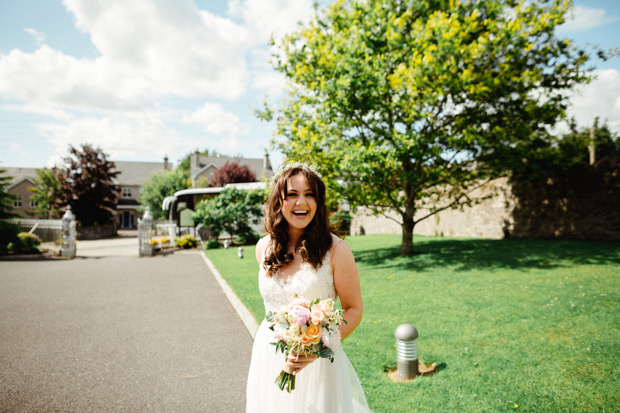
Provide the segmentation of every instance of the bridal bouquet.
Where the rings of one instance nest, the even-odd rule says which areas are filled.
[[[343,309],[336,309],[334,300],[318,298],[312,301],[299,297],[295,297],[288,306],[283,307],[280,311],[274,313],[270,311],[266,316],[267,322],[274,323],[269,327],[275,334],[278,341],[272,344],[288,358],[290,353],[308,355],[315,354],[320,358],[329,358],[333,363],[334,351],[340,347],[340,333],[338,326],[343,322]],[[282,370],[274,382],[282,390],[286,389],[289,393],[295,389],[295,376]]]

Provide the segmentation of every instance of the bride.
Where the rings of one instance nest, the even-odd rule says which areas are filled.
[[[346,322],[340,325],[341,339],[348,337],[361,322],[363,306],[358,274],[354,258],[347,244],[330,231],[325,195],[325,185],[315,167],[298,162],[282,166],[272,179],[271,191],[265,207],[265,227],[268,235],[257,242],[256,257],[259,264],[259,288],[263,298],[266,312],[275,311],[288,304],[295,295],[312,300],[319,298],[340,299]],[[333,364],[327,359],[317,359],[315,355],[309,356],[290,354],[287,359],[270,344],[277,341],[267,321],[263,320],[257,332],[253,347],[246,392],[246,412],[328,413],[369,412],[365,397],[357,376],[342,348],[336,349]],[[282,369],[296,376],[296,388],[290,393],[280,390],[274,381]]]

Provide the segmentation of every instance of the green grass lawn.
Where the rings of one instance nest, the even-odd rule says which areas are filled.
[[[612,412],[620,408],[620,244],[568,241],[465,239],[415,236],[416,256],[404,257],[399,256],[400,236],[377,235],[346,238],[358,263],[364,302],[364,320],[343,345],[361,380],[370,406],[375,412],[452,411],[458,412],[543,411]],[[236,249],[208,250],[207,254],[239,297],[260,322],[264,311],[258,288],[258,267],[254,259],[254,247],[245,247],[245,259],[239,261]],[[418,354],[425,363],[438,362],[438,373],[406,383],[393,383],[384,371],[395,366],[394,330],[402,323],[411,323],[419,330]]]

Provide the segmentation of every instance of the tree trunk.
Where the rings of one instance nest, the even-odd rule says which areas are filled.
[[[408,208],[403,216],[402,235],[402,241],[400,255],[414,255],[413,237],[413,233],[415,225],[415,222],[413,218],[415,210],[412,208]]]
[[[414,255],[413,240],[413,230],[414,226],[413,222],[405,222],[402,227],[402,241],[400,255]]]

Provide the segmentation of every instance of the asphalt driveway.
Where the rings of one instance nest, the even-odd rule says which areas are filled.
[[[0,261],[0,411],[7,412],[243,412],[245,407],[245,389],[252,339],[199,255],[178,253],[146,258],[113,253],[105,254],[93,250],[92,254],[71,260]],[[104,243],[110,252],[116,249]]]

